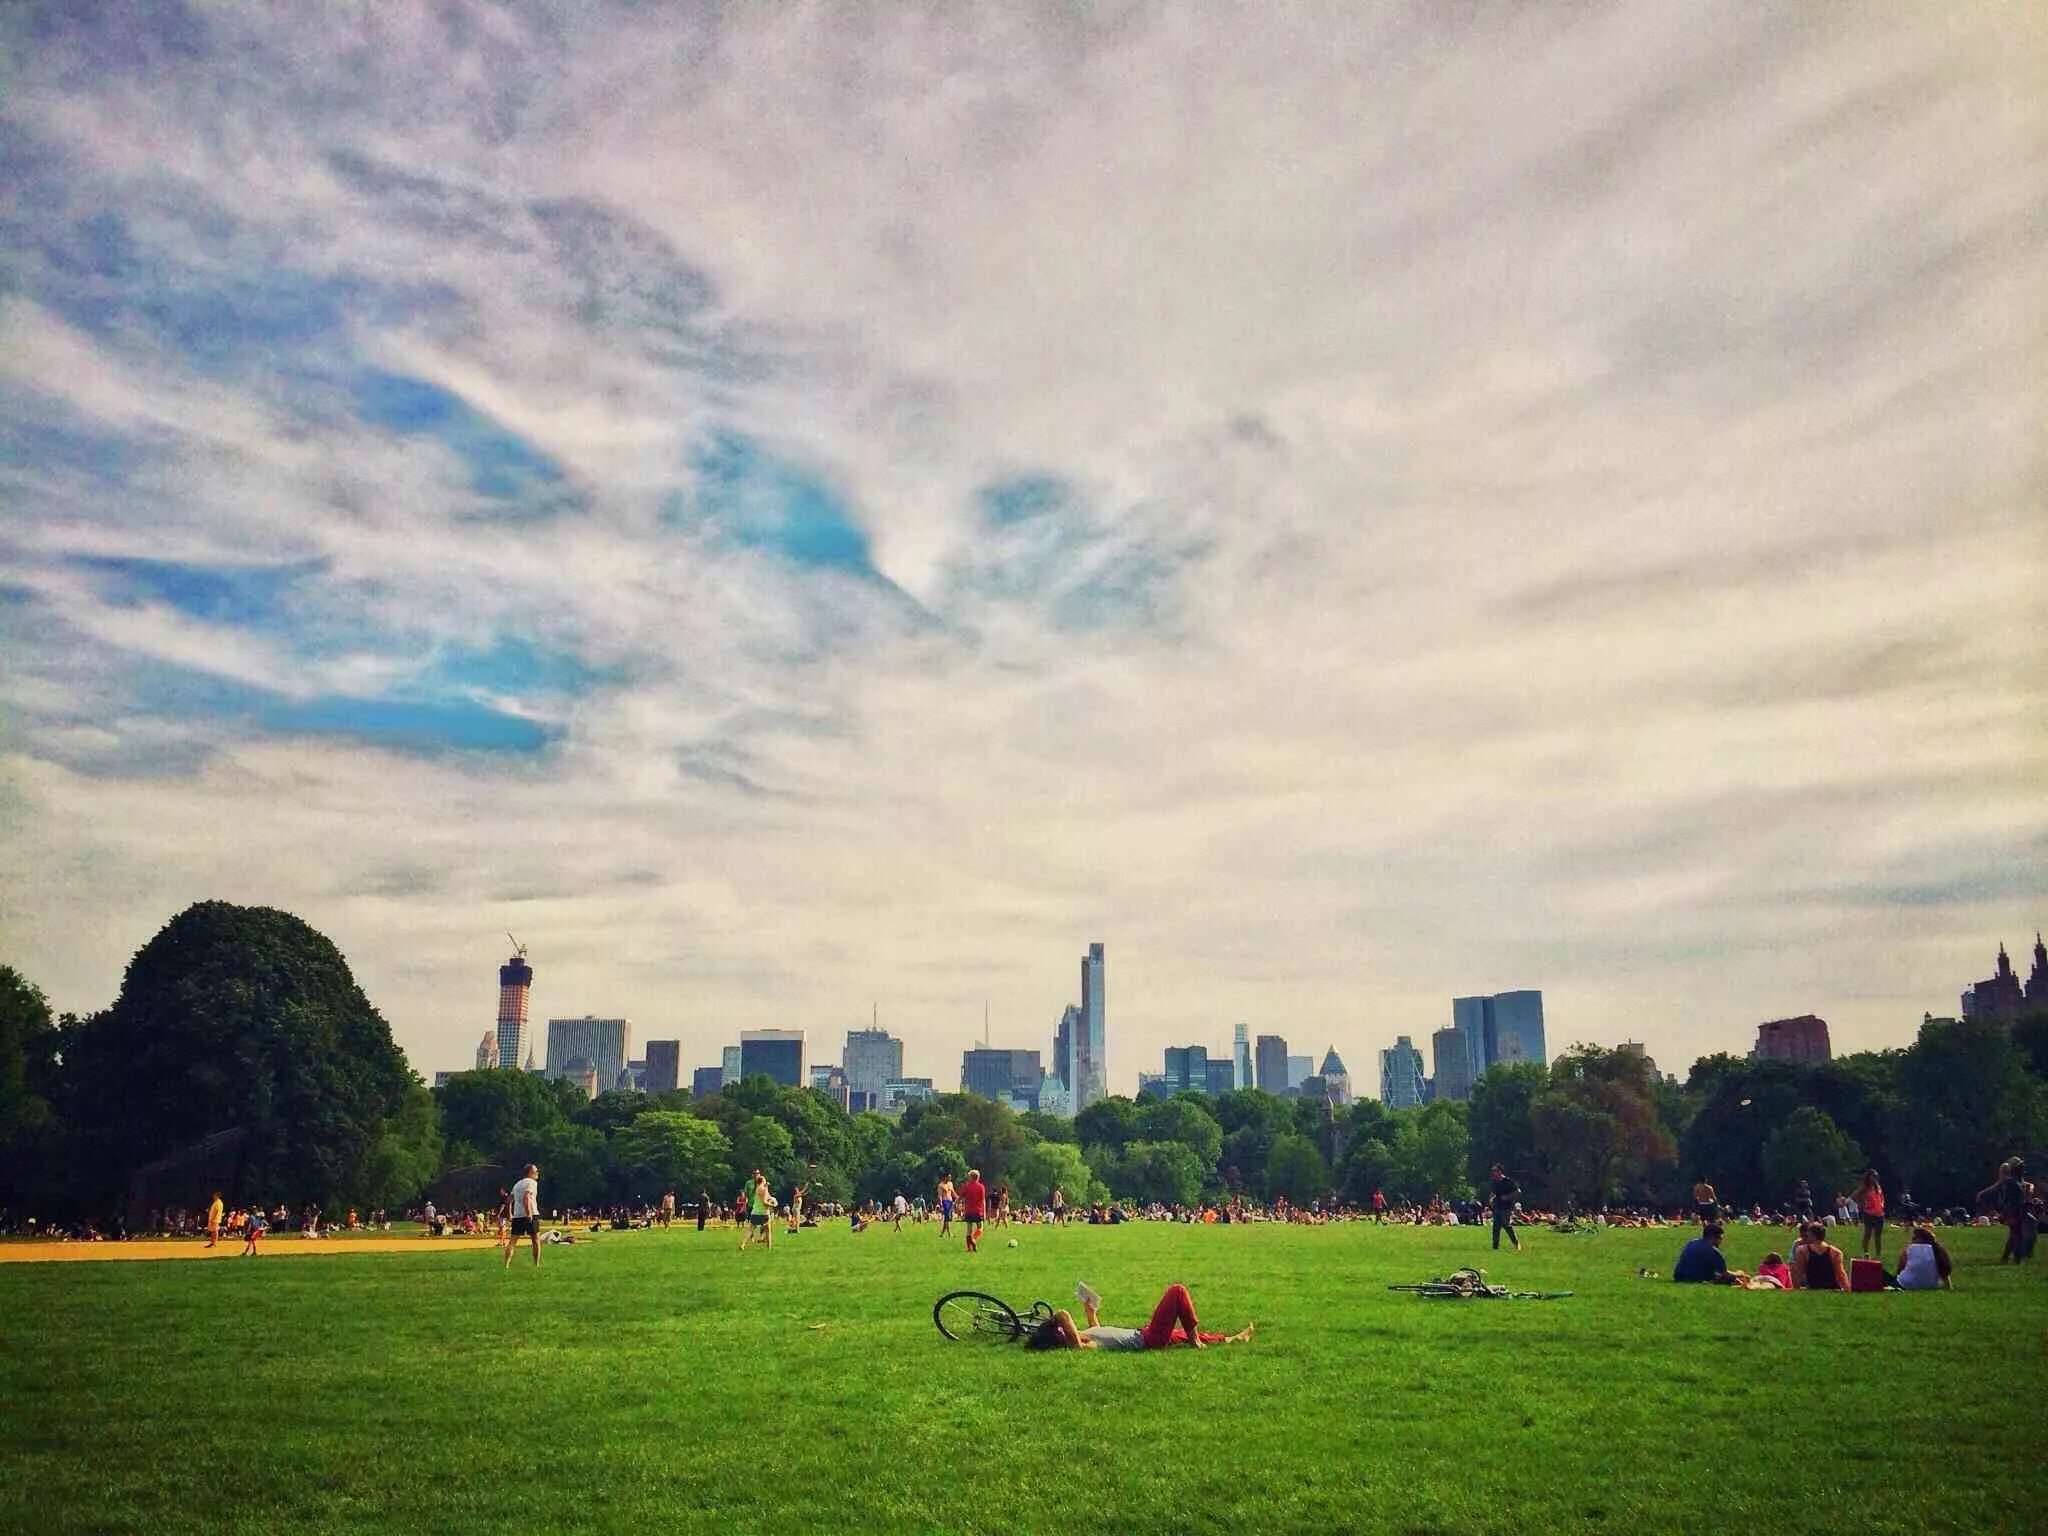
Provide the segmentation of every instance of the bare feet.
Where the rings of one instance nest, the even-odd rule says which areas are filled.
[[[1229,1336],[1226,1343],[1249,1342],[1253,1336],[1256,1323],[1249,1323],[1237,1333]]]

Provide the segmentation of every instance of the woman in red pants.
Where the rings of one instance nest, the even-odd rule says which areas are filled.
[[[1167,1287],[1143,1329],[1104,1325],[1099,1322],[1099,1296],[1085,1285],[1076,1288],[1085,1308],[1086,1326],[1078,1329],[1070,1313],[1063,1309],[1039,1326],[1025,1343],[1030,1349],[1085,1348],[1126,1351],[1166,1348],[1178,1339],[1198,1349],[1210,1344],[1245,1342],[1253,1336],[1254,1325],[1248,1324],[1236,1334],[1201,1331],[1187,1288],[1176,1282]]]

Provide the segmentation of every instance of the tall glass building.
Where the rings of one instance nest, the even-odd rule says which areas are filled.
[[[1389,1109],[1415,1108],[1424,1102],[1425,1093],[1422,1056],[1407,1035],[1398,1036],[1394,1046],[1380,1052],[1380,1098]]]
[[[511,1070],[518,1070],[524,1065],[530,1046],[528,1031],[528,1014],[533,971],[525,959],[523,949],[501,966],[499,973],[500,989],[496,1022],[497,1045],[495,1065]]]
[[[1247,1023],[1239,1023],[1235,1026],[1233,1055],[1234,1077],[1233,1087],[1237,1089],[1248,1089],[1254,1086],[1254,1065]]]
[[[1525,989],[1488,996],[1453,998],[1453,1031],[1438,1031],[1432,1040],[1437,1052],[1438,1093],[1442,1097],[1469,1096],[1470,1086],[1491,1064],[1522,1061],[1547,1063],[1541,990]],[[1456,1096],[1445,1091],[1446,1057],[1451,1048],[1445,1036],[1454,1032],[1465,1048],[1464,1093]],[[1459,1075],[1454,1069],[1448,1075],[1454,1082]]]
[[[1091,944],[1081,964],[1081,1013],[1074,1043],[1075,1066],[1074,1105],[1076,1114],[1106,1095],[1105,961],[1103,944],[1098,942]]]

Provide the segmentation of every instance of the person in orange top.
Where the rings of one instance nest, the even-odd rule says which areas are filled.
[[[1885,1196],[1875,1167],[1866,1167],[1856,1196],[1862,1224],[1862,1237],[1861,1252],[1863,1256],[1874,1256],[1881,1260],[1885,1212]]]
[[[210,1248],[217,1246],[221,1229],[224,1211],[224,1205],[220,1191],[215,1191],[212,1195],[206,1218],[208,1237],[205,1247]]]
[[[986,1213],[987,1191],[978,1169],[969,1169],[965,1181],[958,1190],[962,1210],[966,1252],[977,1252]]]

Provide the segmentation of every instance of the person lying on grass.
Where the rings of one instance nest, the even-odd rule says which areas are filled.
[[[1062,1308],[1039,1326],[1025,1343],[1028,1349],[1100,1349],[1126,1351],[1167,1348],[1181,1335],[1191,1347],[1202,1348],[1209,1344],[1247,1342],[1252,1336],[1255,1326],[1249,1323],[1235,1335],[1201,1331],[1186,1287],[1177,1282],[1168,1286],[1143,1329],[1102,1325],[1099,1319],[1100,1296],[1084,1284],[1075,1289],[1084,1306],[1086,1328],[1077,1328],[1071,1314]]]

